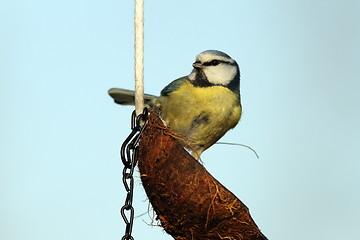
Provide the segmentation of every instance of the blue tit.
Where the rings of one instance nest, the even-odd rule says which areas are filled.
[[[196,58],[196,61],[192,64],[193,68],[192,72],[187,76],[182,77],[173,81],[162,90],[159,97],[147,94],[144,95],[145,103],[151,107],[159,107],[161,110],[161,118],[166,126],[180,135],[185,136],[185,138],[180,140],[182,145],[192,152],[194,158],[199,159],[202,152],[214,144],[229,130],[235,127],[239,121],[241,116],[242,110],[240,99],[240,73],[238,63],[228,55],[220,51],[214,50],[208,50],[200,53]],[[127,105],[134,104],[134,92],[129,90],[113,88],[108,91],[114,99],[116,103]]]

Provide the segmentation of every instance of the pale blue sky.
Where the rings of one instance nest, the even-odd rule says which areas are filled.
[[[360,219],[360,116],[359,112],[360,98],[360,6],[359,1],[298,1],[237,1],[184,0],[180,1],[145,1],[145,88],[147,93],[156,94],[171,80],[189,73],[195,57],[202,50],[215,49],[224,51],[238,61],[241,69],[241,89],[244,112],[240,124],[225,136],[222,141],[243,143],[255,148],[261,159],[245,148],[217,144],[203,154],[204,165],[216,178],[248,206],[255,221],[269,239],[277,240],[328,239],[360,239],[359,223]],[[124,232],[124,223],[117,212],[124,202],[125,194],[121,180],[122,165],[118,155],[119,147],[129,131],[131,107],[116,106],[107,94],[107,90],[112,87],[133,88],[133,1],[89,1],[1,0],[0,5],[0,203],[0,239],[11,240],[120,239]],[[145,215],[136,218],[133,233],[134,239],[173,239],[158,227],[150,227],[151,217]],[[137,216],[145,213],[149,207],[137,173],[134,208]]]

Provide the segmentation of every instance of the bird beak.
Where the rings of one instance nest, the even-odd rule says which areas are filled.
[[[194,68],[199,69],[203,68],[204,66],[199,62],[194,62],[192,65]]]

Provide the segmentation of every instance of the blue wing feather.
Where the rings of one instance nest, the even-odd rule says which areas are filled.
[[[173,81],[163,88],[161,92],[161,96],[166,96],[170,94],[172,92],[179,88],[184,82],[188,80],[188,78],[186,77],[183,77],[179,78]]]

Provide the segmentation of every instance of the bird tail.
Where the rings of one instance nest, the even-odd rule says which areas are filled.
[[[125,89],[117,88],[112,88],[108,90],[108,94],[113,98],[115,103],[123,105],[134,105],[135,100],[134,91]],[[144,94],[144,104],[147,106],[149,106],[152,99],[156,98],[156,96],[148,94]]]

